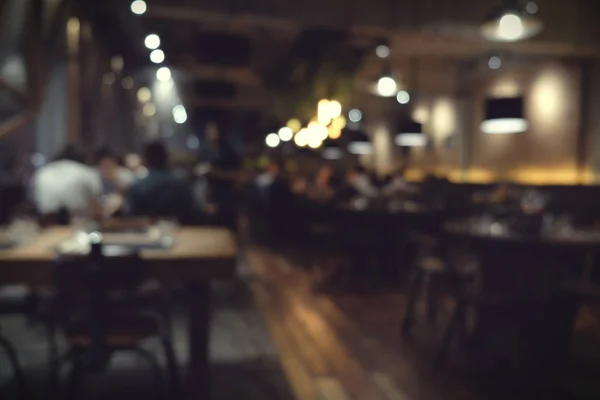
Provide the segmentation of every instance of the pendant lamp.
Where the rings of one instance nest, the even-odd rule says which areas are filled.
[[[481,26],[481,33],[484,38],[493,42],[514,42],[531,38],[543,30],[543,23],[536,15],[538,11],[538,7],[536,3],[532,1],[528,2],[523,2],[519,0],[504,0],[500,6],[494,10]]]
[[[422,124],[418,123],[411,119],[409,119],[400,124],[397,134],[395,138],[395,142],[398,146],[403,147],[424,147],[427,143],[427,138],[423,133]]]
[[[329,160],[337,160],[342,159],[344,150],[340,144],[338,139],[335,140],[327,138],[323,143],[322,152],[322,158]]]
[[[348,142],[348,151],[352,154],[358,155],[371,154],[372,152],[372,145],[371,141],[369,137],[366,133],[362,131],[349,130],[343,133],[343,137],[347,138]]]
[[[484,133],[491,134],[511,134],[525,132],[528,128],[528,122],[524,117],[524,102],[522,97],[513,97],[509,98],[490,98],[486,99],[485,110],[485,119],[481,124],[481,129]]]

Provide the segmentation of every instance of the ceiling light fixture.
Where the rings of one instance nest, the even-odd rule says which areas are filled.
[[[150,34],[148,35],[147,35],[144,41],[145,46],[149,49],[152,50],[156,49],[160,46],[161,42],[159,36],[156,34]]]
[[[150,59],[153,63],[158,64],[162,63],[165,59],[165,55],[163,51],[159,49],[155,49],[157,50],[153,50],[150,54]]]
[[[374,93],[381,97],[394,97],[397,93],[398,86],[397,83],[393,77],[389,75],[382,75],[376,82],[375,89]]]
[[[270,133],[266,136],[265,141],[266,145],[269,147],[273,148],[277,147],[280,143],[280,139],[279,136],[275,133]]]
[[[481,129],[484,133],[491,134],[512,134],[524,132],[528,129],[528,122],[524,117],[524,102],[522,97],[514,97],[510,98],[500,98],[486,99],[485,110],[485,119],[481,124]]]
[[[362,131],[349,131],[344,135],[348,136],[348,151],[353,154],[358,155],[372,154],[372,144],[370,139],[368,135]]]
[[[278,134],[279,138],[284,142],[288,142],[288,141],[292,140],[293,136],[293,130],[288,127],[283,127],[279,129]]]
[[[481,28],[481,32],[484,38],[490,41],[497,42],[513,42],[528,39],[538,34],[543,28],[543,24],[541,20],[534,15],[539,11],[536,3],[530,1],[524,8],[519,0],[505,0],[501,7],[493,12],[489,18],[484,22]]]
[[[348,114],[348,117],[351,122],[360,122],[362,118],[362,113],[360,110],[356,109],[351,109]]]
[[[422,124],[418,123],[413,120],[407,120],[400,125],[398,129],[398,133],[395,138],[395,142],[398,146],[403,147],[424,147],[427,143],[427,138],[423,133]]]
[[[322,155],[323,158],[329,160],[337,160],[342,158],[343,154],[343,150],[340,146],[339,141],[330,139],[327,139],[323,142]]]
[[[172,112],[174,120],[176,123],[181,124],[185,123],[187,120],[187,113],[185,108],[183,105],[179,104],[179,105],[174,106]]]
[[[399,104],[405,104],[409,103],[410,99],[410,95],[407,91],[403,90],[397,93],[396,98]]]
[[[171,78],[171,72],[169,68],[167,67],[162,67],[157,70],[156,75],[157,80],[161,82],[165,82],[170,80]]]
[[[141,15],[145,13],[147,10],[147,6],[144,0],[136,0],[131,3],[131,4],[130,8],[133,13],[137,15]]]
[[[492,69],[497,70],[495,69],[500,69],[502,65],[502,61],[500,57],[496,56],[491,56],[488,62],[488,65],[491,70]]]
[[[151,98],[151,92],[149,88],[145,87],[141,87],[137,92],[137,97],[140,103],[144,103],[148,102]]]

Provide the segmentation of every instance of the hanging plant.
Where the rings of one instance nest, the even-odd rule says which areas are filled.
[[[289,48],[288,52],[280,56],[279,60],[270,63],[260,71],[265,87],[271,93],[273,116],[282,121],[292,117],[307,121],[315,116],[318,101],[324,98],[335,99],[343,105],[348,104],[354,92],[354,83],[356,74],[360,69],[367,53],[367,49],[354,46],[345,32],[330,30],[310,30],[304,32]]]

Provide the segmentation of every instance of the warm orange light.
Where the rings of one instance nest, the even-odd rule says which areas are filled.
[[[341,115],[332,120],[332,126],[341,131],[343,129],[346,127],[347,121],[345,117]]]
[[[332,125],[329,129],[328,135],[330,139],[337,139],[341,137],[341,129],[338,128]]]

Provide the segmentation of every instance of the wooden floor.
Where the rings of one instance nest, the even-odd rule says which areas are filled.
[[[252,294],[243,280],[221,282],[213,285],[212,297],[214,310],[212,318],[210,350],[213,385],[213,400],[294,400],[293,395],[279,361],[279,356],[261,314],[255,306]],[[108,370],[103,373],[86,377],[86,384],[81,399],[96,400],[155,399],[156,389],[147,365],[139,359],[128,354],[116,354],[112,359]],[[30,394],[29,400],[48,399],[47,372],[47,343],[43,326],[29,323],[24,317],[0,317],[0,325],[2,332],[15,346],[20,364],[25,373]],[[182,302],[181,307],[173,310],[174,344],[178,359],[183,367],[188,361],[187,321]],[[0,348],[0,400],[17,400],[14,384],[4,351]],[[156,356],[163,365],[162,349],[158,340],[148,339],[142,346]],[[65,343],[61,343],[62,354]]]
[[[265,249],[251,247],[247,252],[247,259],[255,274],[251,286],[256,296],[258,307],[265,317],[273,339],[279,351],[283,367],[298,399],[416,400],[469,399],[483,399],[482,395],[472,392],[455,380],[445,380],[431,373],[428,360],[422,359],[403,349],[398,337],[400,309],[390,309],[388,295],[364,297],[359,300],[354,296],[333,296],[317,294],[311,288],[310,274],[300,266],[291,264],[290,258],[275,254]],[[372,310],[381,310],[374,315]]]
[[[281,363],[297,399],[370,400],[426,400],[517,399],[512,389],[497,382],[483,390],[480,381],[469,380],[460,367],[460,351],[455,356],[443,371],[435,374],[431,366],[432,353],[447,322],[443,315],[431,326],[424,320],[416,328],[417,341],[404,342],[400,339],[399,328],[406,298],[401,292],[391,290],[358,294],[346,292],[324,294],[314,291],[314,276],[306,262],[293,256],[277,254],[258,246],[248,246],[245,259],[253,275],[249,281],[258,309],[262,312],[280,356]],[[576,333],[572,348],[572,364],[559,384],[561,388],[552,399],[600,399],[600,341],[598,337],[600,326],[598,319],[588,307],[582,307],[577,323]]]

